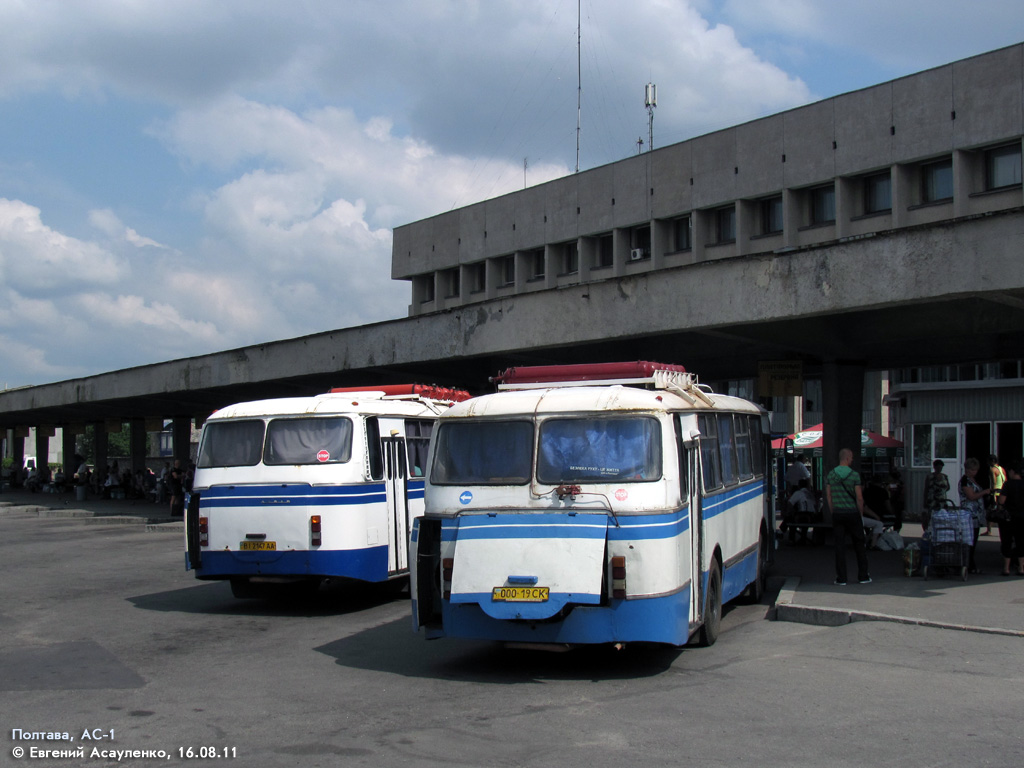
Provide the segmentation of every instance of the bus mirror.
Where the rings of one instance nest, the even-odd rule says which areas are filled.
[[[688,447],[694,445],[700,437],[700,433],[699,430],[694,429],[689,431],[688,435],[684,436],[683,443]]]

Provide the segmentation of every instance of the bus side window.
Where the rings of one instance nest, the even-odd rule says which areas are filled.
[[[379,480],[383,479],[384,474],[382,448],[380,434],[379,422],[377,417],[369,417],[365,420],[366,432],[367,451],[369,467],[368,467],[370,478],[375,480]]]
[[[708,492],[722,485],[718,441],[717,420],[715,414],[703,414],[698,417],[699,428],[701,435],[700,442],[701,464],[704,487],[704,491]]]
[[[678,456],[679,484],[681,501],[685,504],[689,496],[688,492],[689,462],[688,451],[683,443],[681,418],[677,415],[674,421],[676,444]]]
[[[748,428],[749,422],[748,416],[738,413],[734,418],[736,451],[740,480],[749,480],[753,475],[750,437]]]
[[[721,460],[721,477],[725,485],[735,485],[738,481],[738,476],[735,443],[733,429],[733,419],[732,414],[718,414],[718,435]]]
[[[764,437],[761,426],[761,416],[749,416],[749,433],[754,477],[760,477],[764,475],[766,454],[765,450]]]
[[[406,420],[406,437],[410,477],[421,477],[425,476],[425,470],[428,453],[430,437],[434,422],[427,420],[411,420]]]

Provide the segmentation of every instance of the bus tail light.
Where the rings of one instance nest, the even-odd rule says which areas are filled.
[[[442,597],[448,600],[451,596],[451,585],[454,561],[453,558],[444,558],[442,561]]]
[[[201,547],[205,547],[209,546],[208,517],[199,517],[198,523],[199,537],[199,544]]]
[[[320,546],[322,541],[321,536],[321,515],[314,515],[310,517],[310,524],[311,542],[312,546]]]
[[[612,597],[618,599],[626,599],[626,560],[624,556],[616,556],[611,558],[612,570]]]

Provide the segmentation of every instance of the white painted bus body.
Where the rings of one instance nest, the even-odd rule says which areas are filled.
[[[513,642],[567,645],[643,641],[682,645],[712,620],[706,644],[714,642],[721,605],[745,592],[760,598],[771,537],[770,489],[766,489],[765,411],[744,400],[712,393],[707,402],[668,391],[621,386],[586,386],[501,392],[459,403],[441,417],[432,442],[424,517],[414,522],[411,548],[414,627],[423,627],[428,638],[457,636]],[[538,456],[551,451],[541,435],[580,428],[596,445],[570,448],[593,458],[599,434],[627,430],[610,422],[641,420],[657,445],[644,450],[659,454],[656,471],[650,461],[636,477],[624,477],[620,470],[633,460],[623,454],[607,462],[616,478],[602,482],[594,466],[583,467],[589,479],[562,483],[544,482]],[[523,421],[530,429],[528,466],[514,467],[515,477],[496,477],[477,483],[449,480],[447,442],[461,434],[450,425],[506,425]],[[708,432],[710,418],[749,428],[745,460],[750,469],[728,482],[706,484],[702,475],[701,441],[708,459],[713,436],[701,433],[701,416]],[[625,454],[622,440],[608,450]]]
[[[194,570],[197,579],[230,579],[234,588],[250,583],[318,582],[325,578],[345,578],[371,582],[385,581],[408,574],[408,534],[411,521],[423,513],[424,470],[430,431],[438,414],[448,405],[420,397],[404,398],[370,391],[335,393],[302,398],[285,398],[236,404],[217,411],[205,422],[186,524],[186,568]],[[275,463],[271,436],[286,435],[294,443],[285,450],[296,454],[295,463]],[[253,435],[249,448],[239,446],[245,439],[231,440],[232,429],[237,436]],[[287,433],[300,427],[310,427],[298,439]],[[259,447],[254,435],[262,429]]]

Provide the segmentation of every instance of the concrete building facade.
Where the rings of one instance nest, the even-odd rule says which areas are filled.
[[[1021,185],[1021,150],[1024,133],[1024,45],[1017,45],[743,124],[399,227],[394,234],[392,278],[412,281],[410,317],[485,301],[739,256],[790,251],[1017,208],[1024,204]]]

